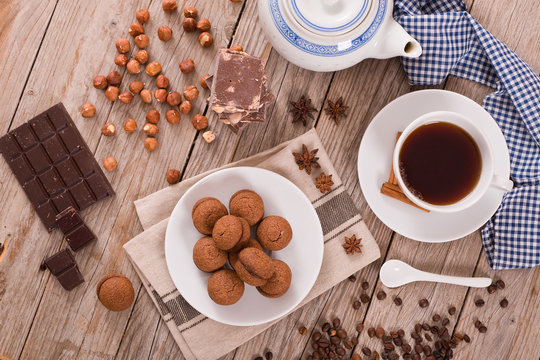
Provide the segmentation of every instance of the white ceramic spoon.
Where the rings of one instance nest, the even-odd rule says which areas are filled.
[[[461,277],[442,275],[421,271],[399,260],[394,259],[385,262],[380,269],[380,278],[383,284],[389,288],[393,288],[417,281],[424,281],[445,283],[473,287],[487,287],[492,283],[492,279],[485,277]]]

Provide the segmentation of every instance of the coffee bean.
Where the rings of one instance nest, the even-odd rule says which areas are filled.
[[[395,297],[394,300],[394,304],[397,306],[401,306],[402,304],[402,299],[399,297]]]
[[[492,284],[487,287],[487,291],[489,294],[493,294],[497,289],[496,285],[494,284]]]
[[[321,333],[317,331],[315,331],[312,335],[312,340],[316,342],[317,341],[322,337]]]
[[[347,337],[347,332],[343,329],[339,329],[337,332],[337,336],[341,339],[343,339]]]
[[[369,283],[367,281],[363,281],[365,282],[362,282],[361,287],[363,290],[367,290],[369,287]]]
[[[338,329],[340,327],[341,323],[340,319],[338,318],[336,318],[332,320],[332,324],[335,329]]]
[[[272,360],[273,358],[273,353],[269,351],[267,352],[266,352],[265,356],[266,360]]]
[[[384,300],[386,298],[387,294],[382,290],[380,290],[377,294],[377,296],[376,294],[378,300]]]
[[[378,327],[375,332],[376,337],[380,339],[382,338],[385,333],[385,331],[382,327]]]
[[[355,283],[357,279],[355,275],[350,275],[348,278],[349,281],[354,283],[354,281]]]
[[[496,284],[497,288],[502,290],[503,289],[505,288],[505,282],[502,280],[497,280],[495,284]]]
[[[300,330],[298,330],[301,335],[305,335],[307,331],[307,329],[303,326],[298,329]]]
[[[389,354],[389,360],[397,360],[399,359],[399,355],[397,353],[393,352]]]
[[[370,327],[367,331],[369,337],[372,338],[375,336],[375,332],[376,332],[374,328],[372,327]]]
[[[403,329],[399,329],[397,332],[399,337],[404,337],[405,335],[405,333]]]
[[[361,356],[358,354],[356,353],[352,355],[351,360],[362,360]]]
[[[487,331],[487,327],[483,325],[481,325],[478,329],[480,333],[486,333]]]
[[[484,300],[482,299],[477,299],[475,302],[475,306],[480,307],[484,306],[485,304]]]
[[[421,360],[421,358],[420,354],[416,353],[412,355],[412,360]]]
[[[322,331],[324,332],[328,332],[326,331],[330,330],[331,326],[330,323],[326,322],[328,323],[324,323],[322,327]]]
[[[348,340],[344,343],[344,347],[349,350],[353,348],[353,344],[352,341]]]
[[[259,356],[260,357],[256,357],[255,360],[263,360],[263,357]]]
[[[470,337],[466,334],[463,335],[463,340],[468,343],[470,343],[471,340]]]
[[[432,337],[427,333],[425,335],[426,340],[431,342],[432,341],[433,341]]]
[[[426,356],[425,360],[436,360],[436,357],[432,355],[431,355],[427,357]]]
[[[509,300],[508,302],[507,298],[503,298],[500,302],[500,304],[499,302],[501,308],[506,308],[509,304]]]
[[[408,344],[403,344],[401,347],[403,351],[408,353],[411,352],[412,349],[410,345]]]
[[[412,355],[409,353],[404,353],[403,355],[403,359],[406,360],[412,360]]]
[[[417,353],[421,354],[423,352],[423,348],[422,345],[418,344],[416,344],[414,348]]]
[[[431,327],[430,330],[432,334],[438,334],[439,330],[438,326],[435,326],[435,325]]]
[[[475,328],[479,329],[478,328],[483,324],[479,321],[481,320],[476,320],[474,324]]]
[[[377,351],[373,351],[373,355],[372,356],[374,360],[379,360],[380,358],[380,356],[378,352]]]
[[[365,304],[369,302],[370,300],[370,298],[367,294],[363,293],[360,296],[360,298],[361,302]]]
[[[314,350],[318,350],[319,346],[318,343],[314,343],[316,342],[312,343],[312,347]]]
[[[341,341],[341,339],[337,336],[331,336],[330,339],[331,344],[336,345],[340,343]]]
[[[432,349],[429,345],[425,345],[423,348],[424,354],[427,356],[431,355],[432,351]]]
[[[367,356],[371,356],[372,352],[371,351],[368,347],[363,347],[362,349],[362,353]]]
[[[441,321],[440,320],[441,318],[439,314],[435,314],[432,316],[432,320],[435,322]]]
[[[455,333],[453,338],[458,340],[459,342],[462,341],[463,337],[463,335],[459,333]]]
[[[454,315],[456,311],[456,308],[453,306],[451,306],[448,310],[449,315]]]
[[[393,339],[393,343],[397,346],[401,346],[402,345],[402,341],[401,338],[397,337],[399,338]]]
[[[325,348],[329,347],[330,343],[326,339],[323,339],[319,340],[318,344],[320,348]]]
[[[342,356],[344,356],[346,353],[345,349],[341,348],[339,348],[336,350],[336,354]]]
[[[427,308],[425,307],[429,306],[429,302],[428,300],[424,298],[424,299],[419,300],[419,306],[422,308]]]
[[[423,330],[428,331],[430,330],[430,325],[427,323],[423,323],[422,326]]]
[[[450,322],[450,321],[446,316],[442,321],[442,325],[445,326],[449,324]]]
[[[420,333],[422,330],[422,325],[418,323],[416,324],[415,324],[414,328],[416,333]]]
[[[395,349],[395,347],[391,342],[389,343],[385,343],[383,347],[384,347],[385,350],[391,351]]]
[[[352,305],[354,310],[358,310],[361,306],[361,305],[360,301],[356,300],[352,303],[354,304]]]
[[[357,323],[356,326],[356,331],[359,333],[363,331],[364,327],[363,323]]]
[[[358,343],[358,338],[356,337],[352,337],[351,340],[354,346],[356,346]]]

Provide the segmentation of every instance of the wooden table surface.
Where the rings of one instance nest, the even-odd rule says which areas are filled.
[[[398,59],[368,60],[347,70],[334,73],[314,73],[295,67],[268,46],[257,21],[257,4],[255,0],[241,2],[192,0],[188,1],[212,22],[215,45],[207,50],[197,44],[197,34],[182,32],[180,11],[171,15],[163,13],[160,0],[104,0],[82,1],[60,0],[1,0],[0,5],[0,134],[6,132],[62,100],[100,164],[106,156],[116,156],[119,169],[106,174],[116,191],[116,197],[100,202],[82,214],[99,239],[76,255],[86,282],[71,292],[64,291],[49,271],[38,271],[42,258],[66,246],[58,230],[47,234],[4,160],[0,161],[0,241],[6,245],[6,254],[0,265],[0,353],[10,358],[37,359],[183,359],[182,355],[122,249],[122,245],[142,231],[132,202],[166,186],[165,173],[168,168],[181,169],[183,179],[272,147],[315,126],[328,153],[380,247],[382,258],[356,274],[357,282],[345,281],[227,355],[224,359],[252,359],[270,349],[278,359],[306,358],[310,352],[309,331],[335,317],[341,318],[345,329],[352,334],[356,323],[389,329],[405,328],[408,335],[414,323],[429,320],[435,311],[443,315],[451,304],[457,307],[456,316],[450,316],[450,330],[469,333],[473,342],[457,347],[455,359],[538,359],[540,354],[539,269],[492,271],[488,265],[478,232],[448,244],[424,244],[402,237],[383,225],[372,213],[361,192],[356,171],[357,150],[364,131],[374,115],[390,101],[420,87],[410,86]],[[209,145],[192,126],[188,115],[176,126],[160,121],[159,148],[150,154],[143,147],[144,133],[125,134],[121,125],[130,116],[142,127],[148,106],[137,97],[130,105],[109,101],[91,85],[93,76],[119,70],[124,76],[122,90],[137,77],[150,84],[147,74],[130,75],[113,63],[116,39],[125,36],[138,8],[149,8],[152,17],[145,30],[150,36],[149,57],[160,62],[174,89],[181,91],[187,84],[197,84],[202,75],[211,71],[217,47],[241,43],[248,53],[267,57],[267,68],[271,76],[271,91],[277,96],[266,123],[249,127],[241,136],[235,135],[210,115],[210,128],[216,131],[219,138]],[[538,72],[540,68],[540,3],[536,0],[468,0],[470,13]],[[361,280],[369,281],[368,295],[373,296],[382,287],[377,272],[385,258],[399,258],[428,271],[464,276],[489,276],[506,281],[506,288],[489,296],[485,289],[418,283],[389,291],[385,301],[374,300],[355,311],[350,304],[362,294]],[[120,313],[108,312],[98,301],[94,292],[99,278],[110,272],[121,272],[133,281],[137,299],[130,309]],[[288,104],[303,95],[311,98],[319,114],[305,126],[292,123]],[[493,90],[466,80],[451,78],[438,87],[461,93],[479,103]],[[335,100],[343,95],[349,115],[337,125],[321,110],[327,99]],[[92,102],[97,107],[97,117],[83,120],[79,107],[86,102]],[[180,74],[178,63],[185,58],[195,59],[196,71],[189,75]],[[166,44],[156,38],[158,26],[169,25],[175,33]],[[100,131],[105,122],[117,124],[117,136],[104,138]],[[377,338],[369,339],[364,331],[359,338],[360,344],[380,349]],[[206,92],[201,93],[191,114],[205,111]],[[487,334],[479,334],[473,324],[478,317],[488,328]],[[417,303],[423,296],[431,301],[428,309],[420,309]],[[486,300],[486,306],[477,309],[473,303],[479,296]],[[394,306],[391,299],[399,295],[403,300],[403,307]],[[506,296],[510,306],[502,310],[497,303]],[[300,325],[308,329],[306,336],[298,333]],[[164,117],[167,105],[156,105]]]

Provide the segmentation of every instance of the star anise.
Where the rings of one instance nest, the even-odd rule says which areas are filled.
[[[331,190],[331,186],[335,185],[334,184],[332,180],[332,175],[328,175],[327,177],[323,171],[320,176],[316,178],[316,188],[320,190],[320,192],[324,194],[324,193],[332,191]]]
[[[324,109],[328,115],[334,120],[336,124],[339,124],[339,119],[342,117],[346,117],[345,111],[349,108],[348,106],[344,106],[343,103],[343,99],[341,96],[335,103],[330,100],[327,100],[328,107]]]
[[[312,112],[315,112],[316,110],[311,104],[311,99],[306,100],[303,95],[298,102],[290,101],[290,104],[294,107],[289,110],[294,114],[293,123],[298,121],[302,121],[303,125],[306,126],[308,118],[314,119]]]
[[[297,153],[293,152],[294,157],[296,162],[299,167],[299,170],[306,170],[307,174],[311,174],[312,167],[319,168],[321,167],[317,162],[319,158],[315,156],[319,149],[316,149],[309,151],[307,147],[303,143],[302,148],[302,153]]]
[[[346,237],[345,236],[345,241],[342,245],[342,246],[345,250],[347,254],[361,253],[361,249],[362,245],[360,243],[362,239],[361,238],[357,239],[356,240],[356,235],[352,235],[350,238]]]

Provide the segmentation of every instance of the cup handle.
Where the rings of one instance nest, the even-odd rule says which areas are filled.
[[[490,186],[503,190],[507,192],[513,189],[514,184],[510,179],[501,177],[502,176],[494,175],[493,176]]]

